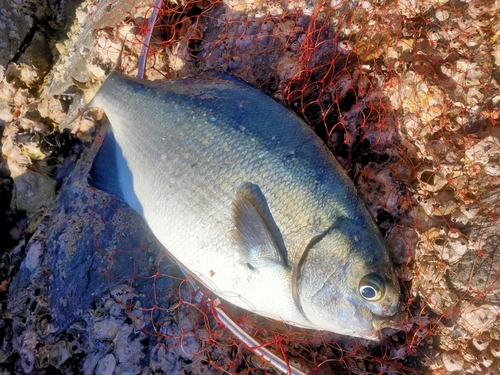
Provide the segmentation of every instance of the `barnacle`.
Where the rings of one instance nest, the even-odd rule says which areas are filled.
[[[223,69],[273,94],[304,118],[324,139],[356,182],[385,235],[407,293],[409,318],[404,332],[390,336],[388,353],[421,352],[428,354],[427,366],[435,371],[479,373],[498,370],[500,330],[496,309],[500,296],[497,253],[500,225],[498,220],[500,143],[499,116],[500,48],[498,2],[473,1],[461,2],[407,0],[383,4],[371,1],[325,1],[321,7],[310,1],[166,1],[155,26],[146,71],[148,78],[188,75]],[[154,336],[170,335],[173,339],[151,344],[151,365],[158,371],[177,371],[181,365],[209,373],[217,365],[227,371],[232,360],[241,367],[268,367],[254,358],[250,362],[213,321],[204,326],[194,323],[212,318],[175,298],[190,300],[188,291],[175,289],[173,300],[160,300],[161,291],[170,290],[156,270],[163,261],[136,247],[128,248],[116,238],[106,237],[109,219],[98,207],[114,203],[95,195],[65,196],[64,209],[56,211],[49,227],[60,231],[58,238],[45,237],[48,222],[40,209],[68,175],[62,174],[55,186],[53,175],[72,168],[78,146],[66,156],[67,149],[55,142],[62,133],[53,129],[69,111],[75,117],[80,99],[94,96],[91,86],[101,81],[114,66],[124,40],[122,61],[125,72],[135,74],[151,6],[140,1],[124,0],[114,3],[86,0],[75,12],[74,24],[67,27],[68,37],[49,46],[39,32],[17,62],[6,66],[37,19],[48,19],[53,28],[63,27],[68,2],[49,1],[46,7],[28,7],[13,1],[0,15],[0,125],[3,129],[2,152],[7,160],[0,163],[0,188],[10,208],[10,185],[18,191],[17,207],[42,215],[30,223],[37,236],[25,246],[26,260],[9,298],[12,306],[31,306],[11,308],[13,316],[27,322],[24,334],[16,331],[22,370],[30,373],[38,363],[64,371],[73,358],[83,358],[82,367],[87,373],[122,369],[121,364],[140,366],[125,356],[128,337],[136,337],[130,347],[139,359],[147,346],[143,336],[134,336],[139,328],[154,326]],[[68,259],[72,259],[83,236],[91,249],[100,249],[104,238],[110,242],[98,256],[106,277],[106,288],[94,291],[104,299],[99,319],[87,320],[87,328],[74,324],[66,332],[83,337],[86,331],[95,333],[106,345],[119,337],[119,346],[108,354],[86,353],[84,344],[78,349],[68,348],[56,334],[62,311],[48,318],[46,297],[51,291],[43,281],[71,276],[64,259],[50,264],[51,250],[63,244]],[[273,326],[265,328],[251,318],[246,321],[264,342],[274,340],[276,332],[286,332],[285,352],[292,358],[323,358],[319,371],[340,373],[343,363],[351,372],[395,370],[389,356],[370,362],[367,349],[351,344],[325,344],[325,339]],[[152,307],[133,287],[143,277],[158,281]],[[93,119],[82,118],[77,136],[88,143],[95,135]],[[84,218],[93,221],[91,227],[69,209],[79,205],[89,207]],[[50,50],[60,58],[50,73],[45,58]],[[6,221],[17,239],[27,224]],[[118,215],[109,221],[125,230],[128,217]],[[118,265],[136,261],[142,265],[132,272]],[[2,285],[10,279],[3,269],[4,257],[0,263]],[[47,150],[38,143],[51,133]],[[61,306],[72,305],[71,297],[60,298]],[[195,331],[197,338],[175,343]],[[41,102],[36,93],[43,78]],[[18,284],[18,280],[32,280],[31,286]],[[84,178],[74,184],[85,190]],[[137,232],[125,232],[129,239],[135,238]],[[19,243],[14,254],[25,253]],[[112,335],[118,321],[121,325],[116,335]],[[118,278],[128,273],[125,284]],[[45,336],[58,337],[49,343]],[[301,365],[307,371],[311,363]]]

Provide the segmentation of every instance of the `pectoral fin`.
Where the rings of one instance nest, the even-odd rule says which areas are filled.
[[[287,253],[279,229],[273,219],[264,196],[258,186],[253,184],[247,183],[241,188],[236,197],[234,202],[235,212],[234,212],[236,231],[236,236],[247,253],[247,263],[252,268],[256,268],[279,265],[288,269]]]

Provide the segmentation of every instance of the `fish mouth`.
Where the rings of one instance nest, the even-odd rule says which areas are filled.
[[[404,321],[405,321],[406,315],[404,311],[400,311],[391,316],[387,316],[373,315],[372,323],[374,328],[378,330],[385,328],[390,328],[397,329],[401,328]]]

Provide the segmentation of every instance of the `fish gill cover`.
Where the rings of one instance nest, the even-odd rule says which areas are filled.
[[[400,330],[386,330],[381,343],[298,329],[225,307],[242,328],[296,369],[315,374],[391,374],[500,373],[500,251],[500,126],[500,1],[352,1],[342,0],[320,1],[176,1],[159,2],[147,50],[146,79],[166,79],[215,70],[228,72],[265,91],[302,117],[322,138],[352,178],[384,234],[401,283],[407,317]],[[39,212],[42,202],[61,186],[61,172],[75,160],[81,142],[86,150],[96,133],[93,123],[84,117],[75,135],[52,126],[74,109],[70,104],[95,81],[103,80],[115,64],[123,42],[122,70],[135,76],[154,5],[150,1],[122,0],[85,2],[77,10],[67,38],[51,43],[59,59],[44,82],[41,99],[33,89],[42,87],[40,76],[46,75],[28,47],[24,59],[8,65],[2,85],[3,153],[5,157],[2,186],[15,185],[17,211],[27,211],[30,222],[7,215],[10,226],[8,260],[25,258],[17,274],[2,264],[2,292],[9,304],[2,304],[3,323],[0,368],[40,374],[49,371],[104,374],[122,371],[150,373],[277,373],[274,369],[221,325],[208,305],[195,299],[197,292],[174,266],[137,217],[111,198],[84,186],[85,163],[70,177],[71,187],[62,191],[53,214]],[[56,293],[88,259],[95,259],[91,268],[103,278],[85,285],[96,293],[89,297],[76,288],[62,297]],[[59,255],[43,254],[46,249],[61,249]]]

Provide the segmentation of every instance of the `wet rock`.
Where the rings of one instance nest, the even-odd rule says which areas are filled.
[[[130,286],[129,286],[125,284],[119,284],[115,286],[111,289],[111,294],[119,304],[124,305],[131,301],[135,294]]]
[[[190,335],[186,335],[181,338],[179,347],[178,352],[179,356],[187,360],[192,360],[197,354],[200,350],[200,343],[196,336]]]
[[[151,368],[156,371],[166,372],[172,369],[174,366],[176,359],[173,353],[165,345],[161,343],[157,343],[151,350],[150,361]]]
[[[73,352],[71,348],[71,344],[66,341],[60,341],[52,347],[50,351],[48,363],[58,369],[60,369],[67,360],[72,357]]]
[[[42,242],[34,242],[29,248],[24,261],[24,267],[26,267],[29,272],[33,272],[39,265],[40,261],[40,258],[43,252]]]
[[[15,189],[15,200],[16,208],[30,213],[33,213],[44,205],[45,201],[52,195],[55,187],[55,181],[39,173],[32,171],[26,169],[21,175],[13,178]]]
[[[95,370],[95,375],[112,375],[115,369],[116,365],[116,360],[113,354],[108,354],[98,362],[96,367]]]
[[[123,309],[118,303],[114,303],[110,305],[109,310],[111,316],[115,318],[121,317],[123,313]]]
[[[33,26],[33,20],[34,12],[28,9],[22,9],[21,2],[10,1],[12,2],[5,2],[2,7],[2,12],[0,12],[0,80],[3,79],[3,71],[7,64],[15,55],[21,46],[23,40],[29,32],[31,27]]]
[[[107,319],[95,322],[93,327],[94,339],[102,341],[110,341],[114,339],[117,333],[122,322],[114,319]]]
[[[96,352],[90,352],[84,359],[82,363],[82,369],[83,375],[90,375],[94,374],[94,370],[96,367],[100,359],[100,354]]]
[[[24,373],[27,374],[31,374],[33,371],[37,362],[36,357],[35,351],[30,349],[23,349],[20,351],[21,363],[21,367]]]
[[[126,316],[123,312],[124,306],[137,296],[132,292],[125,294],[123,284],[113,289],[117,299],[125,305],[120,305],[108,294],[98,312],[99,318],[92,318],[90,312],[96,310],[95,304],[109,289],[109,275],[102,271],[134,275],[134,263],[118,261],[110,266],[110,261],[117,248],[126,249],[125,242],[119,242],[125,237],[131,252],[142,244],[147,244],[148,252],[145,260],[149,261],[158,258],[163,250],[147,231],[142,219],[119,203],[106,196],[87,187],[88,164],[84,156],[61,189],[60,198],[48,215],[43,216],[41,224],[25,246],[26,258],[19,272],[12,281],[8,306],[16,327],[14,341],[22,336],[25,343],[22,349],[22,366],[28,374],[37,364],[37,355],[42,355],[43,350],[33,351],[37,342],[47,343],[48,338],[70,334],[81,338],[84,343],[56,340],[57,344],[47,344],[44,350],[48,359],[40,362],[41,367],[49,365],[63,369],[74,366],[73,361],[79,362],[86,352],[100,352],[98,348],[108,347],[108,353],[117,350],[113,357],[87,355],[82,362],[83,371],[89,374],[98,367],[100,373],[106,373],[113,365],[113,359],[119,358],[121,362],[136,365],[143,355],[142,335],[128,342],[134,331],[133,325],[126,325],[126,332],[119,334],[123,321],[115,318],[121,315]],[[93,340],[85,345],[85,337],[90,334]],[[151,285],[144,285],[145,290],[152,294]],[[121,228],[117,233],[113,228],[117,226]],[[143,272],[154,272],[146,267]],[[110,205],[115,208],[108,212]],[[156,267],[154,260],[150,265]]]
[[[125,324],[120,327],[120,329],[115,340],[115,354],[118,362],[126,364],[133,366],[137,365],[143,356],[142,349],[143,351],[143,346],[140,342],[144,333],[134,334],[134,326]]]

